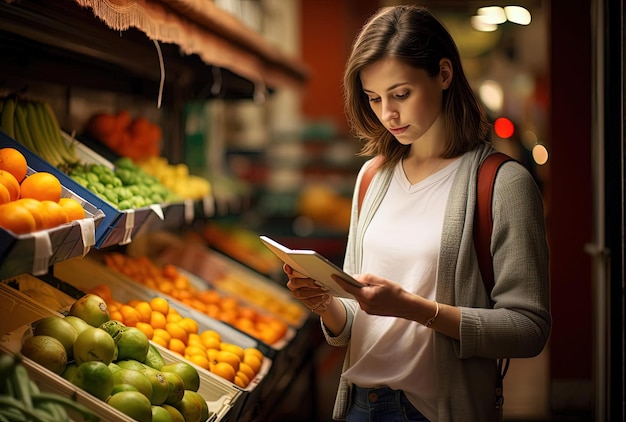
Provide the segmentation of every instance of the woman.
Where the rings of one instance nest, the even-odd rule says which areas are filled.
[[[336,420],[360,421],[365,420],[493,421],[499,417],[495,404],[496,360],[507,357],[530,357],[539,354],[547,342],[551,326],[549,305],[548,254],[541,196],[529,173],[516,162],[506,162],[499,170],[494,187],[492,248],[495,285],[490,295],[486,292],[480,274],[472,238],[477,168],[493,150],[489,143],[490,126],[464,75],[456,45],[442,25],[424,8],[405,5],[382,9],[368,21],[354,43],[344,76],[346,111],[355,134],[364,140],[363,155],[385,157],[367,190],[360,211],[358,204],[359,186],[372,159],[365,164],[357,177],[344,269],[364,286],[359,289],[337,280],[355,299],[336,298],[285,264],[288,286],[294,296],[320,316],[323,330],[329,345],[348,346],[333,415]]]

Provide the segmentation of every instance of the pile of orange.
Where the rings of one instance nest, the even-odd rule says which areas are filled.
[[[148,301],[136,299],[123,303],[114,299],[110,287],[105,284],[101,284],[88,291],[103,298],[107,304],[111,319],[119,321],[128,326],[135,327],[144,332],[150,340],[168,349],[195,364],[243,388],[247,386],[257,375],[263,361],[263,354],[257,348],[244,348],[240,346],[222,341],[221,334],[214,330],[206,330],[199,333],[199,327],[197,321],[191,318],[182,316],[163,297],[155,297]]]
[[[85,218],[85,212],[81,203],[72,198],[62,198],[62,185],[56,176],[47,172],[41,172],[33,173],[27,176],[28,169],[27,160],[21,152],[12,147],[0,148],[0,227],[19,235],[41,230],[53,228],[74,220]]]
[[[178,271],[177,267],[173,265],[158,266],[146,257],[133,257],[119,253],[105,254],[105,263],[112,269],[131,278],[136,281],[160,292],[170,296],[191,307],[213,318],[231,325],[265,343],[271,345],[282,339],[287,334],[288,326],[283,320],[268,314],[262,313],[250,306],[246,306],[233,296],[224,295],[214,289],[196,289],[185,274]]]

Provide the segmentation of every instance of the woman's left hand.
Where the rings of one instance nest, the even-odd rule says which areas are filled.
[[[362,310],[371,315],[390,316],[394,316],[403,317],[399,311],[403,308],[402,304],[411,295],[398,284],[394,282],[372,274],[361,274],[353,277],[363,285],[363,287],[356,287],[342,280],[340,277],[333,275],[333,278],[343,289],[352,294],[359,303]]]

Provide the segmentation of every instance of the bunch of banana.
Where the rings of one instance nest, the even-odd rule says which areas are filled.
[[[70,422],[68,410],[78,413],[87,421],[99,421],[99,416],[83,405],[70,399],[54,393],[41,392],[37,385],[30,378],[26,369],[21,362],[21,356],[7,354],[0,351],[0,421],[28,421],[51,422]]]
[[[47,102],[28,100],[13,95],[6,98],[1,102],[0,128],[8,135],[54,166],[58,167],[70,163],[74,163],[78,161],[74,146],[66,142],[62,136],[59,123],[51,107]]]

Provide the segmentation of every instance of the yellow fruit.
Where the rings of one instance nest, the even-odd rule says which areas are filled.
[[[241,346],[234,344],[228,343],[224,343],[224,342],[220,344],[220,348],[221,350],[230,352],[238,356],[240,360],[243,360],[244,356],[244,350]]]
[[[80,202],[72,198],[60,198],[58,202],[61,207],[65,210],[69,221],[73,221],[77,220],[84,219],[86,215],[83,207]]]
[[[28,209],[15,202],[10,202],[0,206],[0,227],[19,235],[33,232],[36,228],[36,222],[32,214],[28,210]]]
[[[11,173],[16,179],[18,183],[22,181],[26,175],[28,170],[26,157],[19,151],[10,147],[0,148],[0,169]]]

